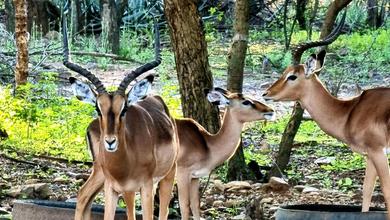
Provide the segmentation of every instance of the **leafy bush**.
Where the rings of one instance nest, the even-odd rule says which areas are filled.
[[[45,79],[36,85],[28,84],[22,87],[18,92],[21,96],[13,96],[12,91],[9,87],[0,90],[0,121],[10,137],[2,142],[2,145],[11,146],[16,150],[32,154],[47,154],[64,157],[70,160],[80,160],[85,161],[89,159],[85,141],[85,132],[88,125],[93,120],[94,108],[75,99],[65,99],[57,94],[57,86],[53,83],[53,74],[45,74]]]

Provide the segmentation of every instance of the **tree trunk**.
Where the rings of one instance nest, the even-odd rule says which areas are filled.
[[[227,89],[232,92],[237,92],[241,93],[243,84],[243,75],[245,64],[246,51],[247,51],[248,38],[249,26],[248,22],[249,18],[249,4],[248,0],[236,0],[235,11],[234,30],[235,34],[233,40],[228,56],[228,70]],[[227,179],[231,181],[232,180],[236,180],[253,179],[254,175],[252,175],[245,162],[244,154],[242,146],[242,142],[233,157],[230,160],[228,164]]]
[[[49,25],[49,16],[47,8],[48,1],[44,0],[27,0],[28,6],[28,24],[27,29],[29,33],[32,33],[32,29],[35,28],[39,31],[44,35],[50,30]]]
[[[378,4],[377,0],[368,0],[367,3],[367,24],[372,28],[377,28],[378,9]]]
[[[291,152],[293,145],[293,141],[301,123],[303,114],[304,111],[297,102],[294,107],[292,115],[285,129],[280,142],[278,155],[276,161],[276,165],[273,166],[270,172],[269,177],[276,176],[281,176],[280,171],[284,172],[288,164],[290,158]],[[321,29],[320,39],[322,39],[330,34],[333,28],[334,23],[339,12],[351,2],[351,0],[336,0],[331,3],[326,14],[325,20]]]
[[[81,1],[77,0],[71,0],[71,38],[73,41],[73,37],[80,31],[81,31],[82,27],[80,19],[81,17]]]
[[[14,7],[13,2],[12,0],[5,0],[5,7],[6,23],[6,27],[7,31],[11,33],[15,31],[15,11]]]
[[[116,9],[116,5],[115,0],[102,0],[102,26],[103,40],[105,40],[108,44],[108,46],[110,50],[113,54],[119,54],[120,43],[119,38],[120,40],[120,28],[118,24],[118,17]]]
[[[169,26],[172,44],[175,57],[176,67],[180,88],[181,100],[182,108],[184,117],[190,117],[197,121],[209,131],[215,133],[219,127],[218,109],[207,101],[204,93],[204,89],[209,89],[213,87],[212,75],[210,69],[208,58],[207,46],[204,33],[202,29],[202,21],[197,9],[196,2],[189,0],[166,0],[164,6],[165,15]]]
[[[270,177],[275,176],[279,177],[283,176],[281,172],[284,172],[289,162],[290,157],[294,139],[297,132],[301,123],[304,111],[298,102],[297,102],[294,107],[291,118],[290,119],[286,126],[282,136],[281,141],[279,145],[279,151],[276,160],[276,164],[274,164],[270,171]]]
[[[307,0],[297,0],[296,7],[296,18],[299,26],[301,30],[305,30],[306,28],[306,20],[305,16],[306,6],[308,2]]]
[[[15,12],[15,31],[17,51],[16,67],[15,74],[15,81],[17,86],[27,83],[28,71],[28,43],[27,22],[27,0],[14,0]]]
[[[320,39],[322,39],[330,34],[332,30],[337,16],[339,12],[349,4],[352,0],[334,0],[329,6],[326,14],[325,19],[322,25],[321,30]]]

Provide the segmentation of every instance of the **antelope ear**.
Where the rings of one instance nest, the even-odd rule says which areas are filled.
[[[314,74],[316,67],[317,60],[316,58],[316,54],[311,54],[307,60],[306,61],[304,65],[304,70],[305,76],[306,78],[310,77],[313,73]]]
[[[219,105],[226,106],[230,104],[230,101],[223,92],[227,90],[222,90],[219,88],[214,88],[214,89],[208,92],[207,97],[208,101],[213,104],[215,105]]]
[[[325,50],[321,50],[318,54],[311,54],[307,60],[306,61],[304,66],[305,72],[305,77],[307,78],[311,76],[312,74],[316,74],[320,72],[322,70],[325,60],[326,51]]]
[[[127,96],[128,98],[128,105],[129,105],[133,104],[142,99],[147,95],[150,93],[153,80],[154,80],[154,76],[152,75],[150,75],[145,78],[141,80],[134,85],[129,92]]]
[[[72,90],[74,95],[81,101],[85,102],[89,104],[95,105],[96,103],[96,99],[97,93],[91,88],[89,84],[83,82],[73,77],[71,77],[70,76],[69,81],[71,84]]]

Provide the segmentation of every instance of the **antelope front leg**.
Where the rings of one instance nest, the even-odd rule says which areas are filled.
[[[102,170],[99,165],[95,164],[93,167],[92,173],[86,182],[80,189],[78,193],[77,200],[76,210],[75,213],[75,220],[89,220],[91,217],[91,205],[94,198],[98,192],[102,189],[104,182],[104,175]]]
[[[193,219],[198,220],[200,219],[200,206],[199,187],[199,179],[197,178],[193,178],[195,179],[191,179],[190,190],[190,205],[193,216]]]
[[[153,181],[151,177],[150,180],[147,181],[141,189],[141,200],[142,212],[142,216],[143,220],[153,220],[153,202],[154,198],[153,189]]]
[[[362,208],[362,212],[368,212],[371,203],[372,193],[374,189],[375,184],[377,175],[377,171],[376,170],[374,164],[371,159],[367,158],[366,163],[366,167],[364,180],[363,187],[363,197]]]
[[[190,211],[190,184],[191,178],[188,171],[182,170],[179,169],[177,175],[177,182],[178,190],[179,202],[181,217],[182,220],[186,220],[189,219]]]
[[[371,152],[368,154],[368,158],[373,162],[380,180],[382,192],[383,192],[386,205],[388,211],[387,215],[387,219],[390,220],[390,214],[389,210],[390,204],[390,175],[388,161],[387,155],[382,151],[380,150],[376,150],[378,151]]]
[[[116,207],[117,207],[118,198],[118,194],[106,180],[104,188],[105,192],[105,203],[104,220],[114,220],[115,216]]]
[[[125,192],[123,195],[123,197],[125,201],[127,209],[127,219],[130,220],[134,220],[136,219],[135,212],[135,192]]]
[[[159,186],[160,186],[159,191],[160,206],[159,209],[159,218],[160,220],[164,220],[168,219],[169,209],[169,204],[171,199],[171,195],[174,182],[174,180],[176,172],[176,165],[174,165],[167,175],[160,181]]]

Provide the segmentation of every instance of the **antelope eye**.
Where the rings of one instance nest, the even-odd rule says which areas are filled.
[[[253,103],[251,101],[247,100],[246,100],[241,103],[244,105],[250,105]]]
[[[288,76],[287,80],[292,80],[293,81],[297,79],[297,76],[295,75],[292,75]]]

